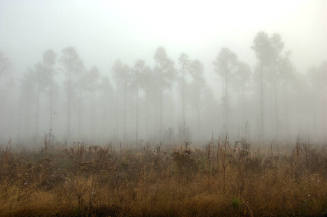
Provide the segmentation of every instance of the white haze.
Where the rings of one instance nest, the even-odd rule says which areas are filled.
[[[0,0],[0,51],[8,62],[6,73],[0,74],[0,95],[2,104],[0,108],[0,143],[7,143],[10,139],[15,143],[41,143],[50,130],[56,142],[73,141],[81,141],[91,143],[125,142],[126,143],[156,142],[176,143],[188,137],[193,143],[203,143],[211,138],[226,135],[226,115],[224,100],[224,86],[223,77],[216,72],[213,63],[222,48],[227,47],[238,56],[238,60],[246,63],[250,66],[251,72],[244,89],[229,88],[230,101],[228,134],[235,140],[246,138],[257,143],[263,136],[266,142],[276,141],[289,142],[295,141],[297,137],[304,137],[317,142],[326,142],[327,126],[326,102],[327,68],[323,62],[327,60],[327,0],[255,0],[203,1],[171,0],[162,1],[152,0],[127,1],[83,0]],[[285,86],[278,90],[278,104],[274,100],[276,91],[267,83],[264,96],[264,137],[260,128],[260,105],[257,70],[258,62],[254,51],[251,47],[256,36],[259,31],[264,31],[270,36],[276,33],[281,35],[284,46],[283,56],[290,49],[290,60],[294,68],[289,70],[293,77],[288,79]],[[146,87],[139,87],[139,99],[135,102],[133,84],[125,96],[113,69],[114,64],[117,59],[133,68],[137,60],[142,59],[154,74],[156,63],[153,58],[158,46],[164,47],[170,60],[174,61],[175,78],[170,80],[170,87],[162,89],[162,125],[160,121],[160,94],[149,88],[151,83],[158,82],[156,77],[146,82]],[[183,122],[181,68],[178,60],[181,53],[186,53],[191,60],[199,59],[204,67],[204,87],[201,93],[201,122],[197,121],[195,93],[185,93],[184,113],[185,117]],[[67,110],[67,95],[65,88],[67,74],[60,59],[62,55],[62,50],[68,47],[74,47],[84,66],[79,77],[72,79],[80,85],[73,90],[82,93],[71,96],[71,115]],[[53,79],[58,87],[53,92],[53,106],[49,110],[49,85],[43,90],[36,91],[38,85],[35,64],[42,62],[43,54],[49,48],[56,53],[55,75]],[[88,74],[94,65],[98,67],[99,77]],[[105,76],[109,81],[108,90],[103,87]],[[49,112],[53,114],[53,124],[50,128]],[[92,90],[85,88],[91,84],[97,87]],[[68,115],[72,121],[67,128]],[[134,80],[133,72],[128,78]],[[194,81],[186,76],[190,84]],[[149,93],[153,94],[153,99],[149,97]]]

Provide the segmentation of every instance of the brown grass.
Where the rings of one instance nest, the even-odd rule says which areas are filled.
[[[116,151],[111,147],[106,147],[79,145],[64,149],[58,148],[39,151],[13,151],[8,148],[0,148],[0,216],[163,216],[280,216],[324,216],[327,212],[327,151],[322,147],[317,147],[298,143],[291,152],[287,152],[275,154],[270,151],[259,151],[243,141],[233,146],[226,140],[197,149],[181,148],[170,148],[166,150],[148,147],[136,150],[122,150]]]

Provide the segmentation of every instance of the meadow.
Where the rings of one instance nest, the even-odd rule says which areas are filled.
[[[227,138],[196,147],[189,144],[164,146],[147,145],[137,148],[110,145],[100,146],[81,144],[47,146],[32,149],[1,146],[0,157],[0,216],[144,216],[178,217],[201,216],[321,216],[327,215],[327,151],[325,146],[311,145],[299,141],[293,146],[267,146],[252,145],[242,140],[232,145]]]

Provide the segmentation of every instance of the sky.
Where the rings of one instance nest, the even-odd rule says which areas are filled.
[[[103,73],[109,73],[112,63],[118,58],[130,64],[140,58],[151,64],[155,49],[159,46],[164,46],[171,57],[176,59],[181,52],[186,52],[192,58],[197,58],[205,63],[206,70],[212,70],[212,63],[221,47],[228,47],[237,53],[239,58],[253,65],[255,64],[255,56],[251,48],[252,41],[258,31],[265,31],[269,33],[280,33],[285,43],[285,48],[292,51],[292,59],[299,71],[304,72],[312,65],[317,65],[327,58],[327,0],[321,0],[224,0],[168,0],[162,1],[152,0],[29,0],[0,0],[0,50],[10,58],[17,71],[25,72],[27,68],[40,61],[42,53],[50,48],[59,53],[65,46],[75,46],[87,66],[97,65]]]

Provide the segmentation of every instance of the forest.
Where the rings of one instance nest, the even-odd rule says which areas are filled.
[[[249,46],[256,56],[256,64],[252,66],[239,58],[231,49],[224,47],[217,51],[217,56],[212,58],[213,72],[206,72],[206,66],[198,59],[182,52],[176,61],[170,58],[164,47],[159,47],[154,51],[152,64],[140,59],[129,65],[117,59],[107,72],[100,72],[96,66],[86,66],[76,47],[66,47],[59,51],[49,49],[40,54],[40,62],[31,65],[25,73],[16,73],[12,71],[12,62],[3,52],[0,57],[1,83],[1,111],[0,136],[2,144],[35,145],[62,143],[68,144],[74,143],[123,145],[129,147],[141,147],[147,144],[167,145],[186,142],[198,145],[214,139],[228,137],[233,141],[247,140],[251,143],[276,144],[294,143],[298,139],[317,144],[327,143],[327,117],[326,113],[327,99],[326,83],[327,77],[327,62],[318,63],[306,71],[300,71],[292,62],[291,52],[287,48],[279,34],[275,33],[258,32]]]

